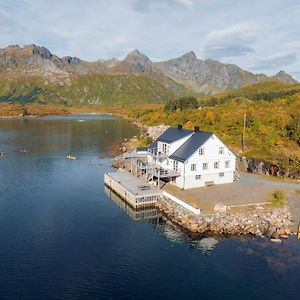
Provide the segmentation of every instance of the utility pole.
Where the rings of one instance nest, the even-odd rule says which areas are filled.
[[[245,137],[246,123],[246,114],[244,114],[243,130],[242,143],[242,149],[244,152],[245,148]]]

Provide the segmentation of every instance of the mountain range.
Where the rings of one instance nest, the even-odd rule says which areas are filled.
[[[22,47],[15,45],[0,49],[0,101],[49,101],[51,95],[56,98],[52,102],[83,104],[96,104],[132,102],[159,102],[171,97],[193,93],[212,94],[217,92],[262,82],[275,80],[290,83],[297,82],[293,77],[283,71],[279,71],[276,75],[269,77],[263,74],[255,74],[244,70],[233,64],[226,64],[209,59],[205,60],[198,59],[193,51],[189,52],[178,58],[160,62],[153,62],[144,54],[135,49],[122,60],[113,59],[88,62],[76,57],[67,56],[61,58],[52,53],[46,48],[32,44]]]

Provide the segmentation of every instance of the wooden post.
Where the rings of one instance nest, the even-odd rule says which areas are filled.
[[[298,225],[298,230],[297,237],[299,241],[300,239],[300,222]]]
[[[245,135],[246,121],[246,114],[244,114],[243,130],[242,143],[242,149],[244,152],[245,148]]]
[[[158,189],[160,189],[160,169],[159,167],[158,174]]]

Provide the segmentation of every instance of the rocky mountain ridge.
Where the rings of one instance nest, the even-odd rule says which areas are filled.
[[[297,81],[290,75],[280,70],[276,75],[269,77],[263,74],[254,74],[244,70],[233,64],[226,64],[216,61],[208,59],[204,60],[198,59],[193,51],[187,53],[178,58],[160,62],[153,62],[144,54],[136,50],[131,52],[122,60],[113,59],[90,62],[84,61],[76,57],[68,56],[61,58],[50,52],[47,48],[38,46],[32,44],[22,47],[15,45],[9,46],[0,50],[0,74],[19,76],[25,75],[42,76],[47,76],[58,75],[62,76],[94,74],[107,74],[111,75],[130,74],[139,74],[154,78],[164,83],[165,86],[173,91],[182,90],[183,87],[193,92],[209,94],[228,89],[236,88],[264,81],[275,80],[292,83]]]

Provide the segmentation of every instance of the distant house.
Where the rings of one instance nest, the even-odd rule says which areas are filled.
[[[184,130],[180,124],[177,128],[169,128],[155,141],[148,147],[147,164],[150,166],[159,166],[160,174],[171,174],[168,176],[161,176],[162,180],[169,181],[175,185],[182,189],[201,187],[208,185],[230,183],[234,181],[235,165],[235,156],[229,149],[214,133],[201,131],[196,127],[192,130]]]

